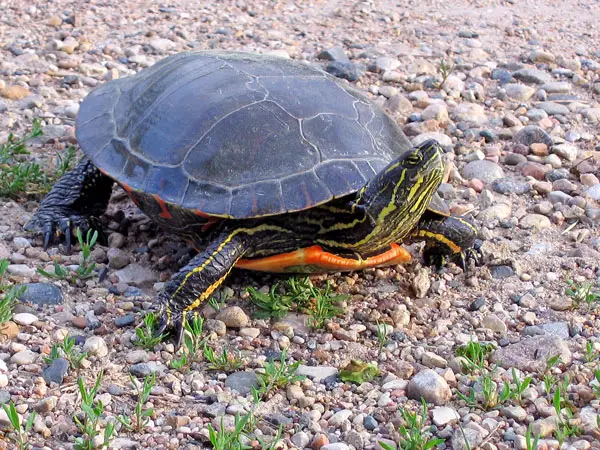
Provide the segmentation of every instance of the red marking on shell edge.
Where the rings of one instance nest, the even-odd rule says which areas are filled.
[[[161,209],[161,214],[160,212],[159,217],[169,220],[172,219],[172,215],[170,213],[167,209],[166,204],[163,199],[161,199],[158,195],[154,194],[153,196],[159,205]]]
[[[135,196],[134,193],[134,189],[126,183],[121,182],[119,183],[122,188],[123,188],[134,203],[139,208],[141,208],[140,204],[138,200]]]

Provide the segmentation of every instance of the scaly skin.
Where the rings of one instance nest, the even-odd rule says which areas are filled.
[[[87,158],[83,158],[78,165],[62,177],[42,201],[39,208],[28,223],[24,227],[26,231],[41,233],[44,237],[44,249],[46,250],[51,242],[60,240],[60,234],[64,235],[67,253],[71,253],[71,240],[72,232],[78,227],[83,232],[90,228],[90,221],[104,213],[108,205],[114,181],[100,172]]]

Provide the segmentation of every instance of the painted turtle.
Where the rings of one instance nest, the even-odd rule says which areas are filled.
[[[199,253],[167,283],[159,298],[163,314],[159,333],[171,328],[182,336],[182,321],[212,295],[235,265],[244,269],[278,272],[345,271],[408,262],[411,255],[399,244],[406,240],[426,239],[425,257],[429,263],[440,263],[446,256],[459,257],[473,248],[478,230],[466,218],[451,216],[439,206],[428,206],[444,175],[440,146],[431,140],[414,149],[397,125],[380,109],[355,90],[318,69],[294,60],[235,52],[189,52],[172,55],[130,77],[107,82],[85,97],[76,120],[76,135],[85,156],[76,167],[57,182],[25,229],[42,232],[46,248],[54,235],[64,235],[69,252],[73,227],[89,228],[89,219],[105,212],[115,180],[141,209],[162,227],[189,240]]]

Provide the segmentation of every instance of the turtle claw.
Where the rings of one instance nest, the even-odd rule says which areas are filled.
[[[482,241],[478,239],[476,239],[472,247],[466,249],[461,252],[450,255],[444,253],[435,244],[425,248],[423,255],[425,261],[427,265],[434,266],[437,270],[441,270],[444,266],[450,262],[453,262],[461,267],[464,273],[469,271],[470,262],[473,261],[475,266],[479,266],[483,264],[483,255],[481,251]]]
[[[84,233],[90,228],[88,218],[82,215],[72,214],[68,211],[56,208],[41,208],[24,227],[25,231],[43,234],[43,247],[45,252],[53,242],[60,242],[62,236],[64,236],[64,242],[66,254],[71,254],[73,245],[73,231],[78,228]]]

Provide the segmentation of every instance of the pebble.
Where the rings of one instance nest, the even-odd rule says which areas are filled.
[[[532,68],[523,68],[512,73],[512,76],[516,79],[528,83],[539,84],[543,85],[549,83],[551,79],[550,75],[546,72],[538,69]]]
[[[493,266],[490,268],[490,272],[493,278],[498,279],[503,279],[511,277],[514,275],[514,270],[509,266],[504,265],[501,265],[497,266]]]
[[[227,307],[220,310],[216,317],[216,319],[223,322],[227,327],[232,328],[241,328],[246,326],[249,324],[250,320],[247,314],[243,310],[243,309],[237,306],[230,306],[232,307]]]
[[[351,82],[357,81],[364,75],[364,71],[354,63],[350,62],[335,61],[331,61],[326,65],[325,70],[332,75],[338,78],[345,79]]]
[[[130,258],[128,254],[124,251],[118,248],[112,247],[107,251],[107,256],[109,263],[109,267],[112,269],[122,269],[130,263]]]
[[[35,268],[33,268],[25,264],[9,264],[6,270],[7,273],[18,277],[31,278],[37,273]]]
[[[0,96],[1,96],[9,100],[19,100],[23,99],[31,93],[27,87],[19,85],[9,85],[0,91]]]
[[[126,314],[126,315],[118,317],[114,320],[114,323],[117,328],[121,328],[129,326],[135,323],[135,315],[133,314]]]
[[[18,314],[14,314],[12,320],[16,323],[20,325],[27,326],[31,325],[35,322],[39,320],[38,317],[33,314],[27,313],[16,313]]]
[[[445,379],[440,376],[433,369],[424,369],[413,376],[407,387],[407,396],[412,399],[419,400],[423,397],[426,401],[437,405],[441,405],[449,401],[452,395],[451,391]]]
[[[553,143],[552,139],[548,133],[538,126],[534,125],[530,125],[522,128],[517,132],[513,138],[513,142],[516,143],[521,144],[528,148],[531,144],[536,143],[543,143],[548,147],[552,147]]]
[[[25,290],[19,297],[19,301],[31,303],[38,305],[57,305],[63,303],[63,296],[60,288],[54,284],[48,283],[30,283],[25,285]]]
[[[258,379],[255,373],[251,371],[238,371],[240,372],[235,372],[229,375],[225,381],[225,386],[232,390],[237,391],[240,395],[244,396],[251,393],[253,387],[258,388],[259,384]]]
[[[507,326],[504,321],[500,319],[497,315],[493,314],[489,314],[482,319],[482,325],[486,328],[494,332],[505,333],[507,332]]]
[[[552,148],[552,152],[562,158],[570,162],[576,161],[578,154],[578,149],[575,145],[566,143],[557,145]]]
[[[487,160],[481,160],[479,161],[472,161],[465,165],[462,171],[462,176],[466,179],[471,179],[476,178],[487,184],[492,183],[493,181],[504,177],[504,170],[497,164]]]
[[[98,336],[92,336],[87,338],[83,347],[83,351],[88,353],[89,356],[96,356],[101,358],[108,355],[108,349],[107,345],[105,341],[102,337]]]
[[[324,366],[308,366],[300,364],[296,372],[299,375],[303,375],[313,380],[317,383],[322,383],[325,379],[338,375],[338,369],[334,367]]]
[[[551,223],[549,219],[545,215],[532,213],[533,214],[527,214],[521,218],[519,222],[519,226],[524,229],[535,229],[539,230],[551,228]]]
[[[27,349],[15,353],[10,359],[10,362],[20,366],[32,364],[39,358],[39,354]]]
[[[514,100],[520,101],[522,102],[527,101],[535,94],[536,90],[532,87],[521,84],[514,83],[510,83],[504,85],[505,92],[508,97]]]
[[[434,424],[439,427],[442,427],[456,423],[460,417],[454,408],[443,406],[435,406],[432,411],[432,419]]]
[[[85,317],[73,317],[71,321],[72,325],[77,328],[81,329],[85,329],[88,325],[88,319]]]
[[[125,355],[125,359],[128,364],[135,364],[139,363],[146,362],[149,360],[149,356],[147,351],[145,350],[135,350],[129,352]]]
[[[119,281],[119,282],[138,287],[151,286],[159,279],[156,273],[150,269],[137,263],[132,263],[121,269],[116,271],[115,274]]]

